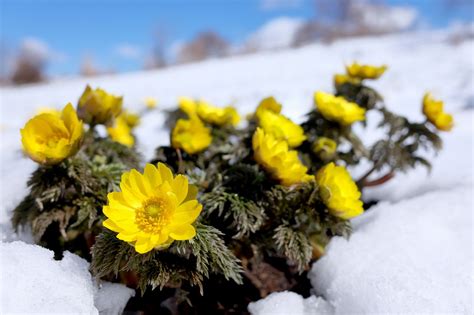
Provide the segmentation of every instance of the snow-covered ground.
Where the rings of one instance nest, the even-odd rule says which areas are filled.
[[[389,65],[389,71],[372,85],[382,93],[389,108],[414,120],[422,120],[421,99],[425,91],[431,90],[437,98],[445,100],[446,110],[454,114],[456,125],[452,132],[442,134],[445,149],[435,158],[431,175],[422,168],[400,175],[385,185],[366,191],[368,197],[383,200],[378,205],[354,221],[354,233],[349,241],[336,238],[330,243],[326,255],[313,266],[311,276],[315,297],[304,299],[292,293],[278,293],[248,307],[255,314],[371,313],[472,313],[473,295],[473,249],[472,220],[473,205],[474,43],[472,39],[454,45],[448,40],[450,31],[433,31],[342,41],[327,45],[316,44],[298,49],[209,61],[162,70],[96,78],[61,80],[39,85],[1,89],[0,146],[1,153],[0,176],[1,189],[0,218],[0,240],[7,242],[18,239],[9,226],[10,211],[26,194],[26,180],[36,165],[22,156],[19,130],[38,108],[48,106],[60,108],[68,102],[76,102],[86,83],[124,95],[125,106],[135,110],[143,109],[143,99],[147,96],[157,97],[161,109],[174,108],[178,96],[203,97],[218,105],[235,104],[241,113],[251,112],[261,98],[272,95],[284,104],[283,112],[299,122],[312,105],[312,95],[315,90],[332,91],[332,74],[343,71],[344,63],[355,61]],[[11,266],[22,260],[37,260],[36,250],[28,249],[18,245],[1,245],[2,271],[0,281],[3,290],[0,310],[10,306],[13,299],[19,302],[28,298],[23,294],[40,294],[45,304],[55,297],[41,290],[22,290],[30,285],[31,278],[13,277],[11,273],[19,271]],[[141,150],[148,159],[156,146],[170,142],[168,132],[162,127],[163,115],[157,111],[146,116],[137,130]],[[52,261],[43,268],[34,268],[39,282],[50,274],[49,268],[58,268],[58,263]],[[70,280],[51,283],[58,290]],[[367,141],[371,141],[375,133],[365,132]],[[18,306],[7,310],[28,311]],[[19,237],[29,242],[27,233]]]

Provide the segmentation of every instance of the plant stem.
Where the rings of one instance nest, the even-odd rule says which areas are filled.
[[[176,151],[178,158],[178,173],[183,174],[184,174],[184,165],[181,151],[178,147],[176,150]]]
[[[375,171],[376,167],[376,163],[374,163],[373,167],[360,178],[356,181],[357,186],[361,187],[368,177]]]
[[[367,181],[366,179],[359,183],[359,187],[372,187],[377,186],[383,184],[391,179],[395,176],[395,172],[394,171],[390,171],[390,172],[379,178],[371,181]]]

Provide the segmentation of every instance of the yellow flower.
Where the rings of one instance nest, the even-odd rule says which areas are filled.
[[[355,85],[359,85],[361,82],[358,78],[354,78],[348,75],[344,74],[335,74],[334,77],[334,84],[336,87],[343,84],[347,83]]]
[[[132,129],[139,125],[140,123],[140,116],[137,114],[130,112],[127,110],[126,110],[122,112],[119,117],[122,117],[125,121],[128,126]]]
[[[264,111],[270,111],[278,114],[281,112],[282,106],[283,105],[279,104],[273,96],[271,96],[262,100],[258,106],[256,110],[256,115],[259,119],[261,113]]]
[[[259,116],[259,124],[265,132],[271,134],[278,140],[282,140],[286,141],[290,147],[298,147],[306,138],[302,127],[292,122],[291,120],[280,114],[272,112],[268,110],[261,110]]]
[[[329,138],[325,137],[319,137],[315,142],[313,145],[313,152],[319,156],[323,159],[329,159],[334,156],[335,153],[337,148],[337,143],[333,140]]]
[[[128,124],[125,116],[121,115],[114,121],[113,127],[107,127],[107,131],[111,139],[116,142],[120,143],[128,147],[132,147],[135,141],[133,136],[131,133],[131,128]]]
[[[438,129],[444,131],[450,131],[454,125],[453,116],[443,111],[445,110],[443,108],[444,104],[441,100],[436,100],[432,97],[431,93],[425,93],[423,100],[423,113],[432,124]]]
[[[307,174],[307,167],[304,166],[299,159],[297,151],[293,150],[289,150],[288,145],[285,141],[278,141],[273,135],[265,133],[263,129],[257,128],[253,136],[252,143],[255,159],[271,176],[285,186],[291,186],[291,185],[312,180],[315,177]]]
[[[216,107],[204,101],[199,101],[196,108],[197,114],[203,121],[212,124],[219,126],[227,125],[231,125],[235,126],[240,122],[240,117],[238,113],[234,107],[230,106],[223,108]]]
[[[337,166],[331,162],[319,170],[316,175],[317,184],[319,185],[320,195],[324,203],[328,208],[331,214],[344,219],[349,219],[357,216],[363,213],[363,202],[360,200],[361,194],[357,186],[346,169],[341,166]]]
[[[331,121],[337,122],[343,125],[350,125],[356,121],[361,121],[365,120],[365,109],[361,108],[355,103],[348,101],[342,97],[337,97],[331,94],[322,92],[315,92],[315,100],[318,111],[322,114],[323,117]]]
[[[27,122],[21,132],[23,148],[30,158],[38,163],[51,165],[56,164],[73,155],[79,150],[83,133],[83,123],[79,120],[76,112],[70,102],[64,108],[60,114],[45,113],[37,115]]]
[[[189,185],[187,177],[180,175],[174,176],[171,170],[162,163],[158,163],[158,168],[151,164],[147,164],[143,174],[134,169],[122,175],[120,186],[121,192],[114,192],[107,194],[108,204],[103,207],[103,213],[107,218],[103,223],[104,227],[118,233],[117,238],[133,245],[136,251],[141,254],[146,253],[155,248],[160,249],[166,248],[175,240],[189,240],[195,236],[196,231],[192,224],[197,218],[202,210],[202,206],[197,200],[197,187]]]
[[[40,107],[37,112],[37,114],[43,114],[47,113],[49,114],[53,114],[59,117],[60,115],[61,117],[61,111],[55,108],[45,107]]]
[[[151,97],[146,97],[144,100],[144,102],[146,106],[148,109],[152,109],[156,108],[157,104],[157,100],[155,98]]]
[[[197,117],[192,117],[189,119],[179,119],[176,124],[172,132],[171,143],[174,148],[180,148],[189,154],[194,154],[199,152],[207,148],[212,142],[212,138],[210,129],[205,126]]]
[[[102,89],[98,88],[94,90],[88,85],[79,100],[78,105],[78,114],[84,121],[90,124],[105,124],[109,122],[120,114],[122,110],[123,97],[118,97],[108,93]]]
[[[197,102],[191,98],[187,97],[180,97],[178,100],[180,110],[187,114],[190,117],[196,116],[197,108]]]
[[[346,65],[346,71],[348,75],[354,78],[363,79],[377,79],[386,71],[387,67],[386,65],[379,66],[365,65],[360,64],[356,62],[355,62],[350,65]]]

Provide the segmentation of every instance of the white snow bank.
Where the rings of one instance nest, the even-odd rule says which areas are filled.
[[[1,270],[1,290],[0,313],[4,314],[17,313],[98,314],[117,314],[122,312],[129,298],[134,295],[134,291],[122,285],[105,283],[98,289],[88,270],[89,264],[83,259],[69,252],[64,252],[64,258],[60,261],[53,260],[54,252],[39,246],[26,244],[18,241],[10,243],[0,243]],[[96,302],[94,306],[94,295]]]
[[[277,292],[271,294],[264,299],[249,304],[248,309],[252,315],[302,315],[325,314],[331,314],[333,311],[331,305],[322,299],[312,296],[306,299],[303,298],[299,295],[293,292],[283,291],[285,292]]]
[[[434,192],[395,204],[381,203],[362,216],[354,221],[354,232],[349,241],[342,238],[334,238],[330,243],[326,255],[313,265],[310,275],[311,282],[317,295],[321,295],[334,306],[336,314],[361,313],[448,313],[467,314],[472,312],[472,292],[473,287],[472,266],[473,259],[472,244],[472,213],[473,209],[472,186]]]
[[[94,300],[96,307],[101,315],[109,315],[122,314],[123,311],[129,299],[135,295],[135,291],[121,284],[107,282],[103,282],[99,287],[100,288],[95,296]]]
[[[245,44],[248,49],[257,51],[260,50],[268,50],[286,48],[290,47],[296,34],[300,27],[304,24],[304,20],[298,18],[284,17],[278,17],[267,23],[254,33],[250,35]]]

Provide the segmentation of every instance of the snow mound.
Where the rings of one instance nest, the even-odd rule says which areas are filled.
[[[325,314],[331,314],[333,311],[331,305],[322,299],[312,296],[306,299],[293,292],[283,291],[285,292],[277,292],[271,294],[264,299],[249,304],[248,308],[249,312],[253,315],[302,315]]]
[[[413,26],[417,20],[418,16],[418,12],[414,7],[408,6],[393,6],[375,5],[362,2],[355,4],[353,8],[354,14],[359,17],[361,23],[368,29],[381,32],[393,32],[406,30]]]
[[[87,261],[69,252],[65,252],[62,261],[54,260],[54,252],[36,245],[30,245],[17,241],[10,243],[0,243],[0,252],[2,272],[0,281],[1,289],[0,314],[20,313],[69,314],[99,314],[118,314],[122,312],[129,298],[134,295],[134,291],[119,284],[103,283],[98,290],[88,270],[89,266]]]
[[[135,295],[135,291],[121,284],[107,282],[103,282],[100,286],[94,300],[95,304],[101,315],[107,315],[122,314],[128,300]]]
[[[472,312],[472,263],[473,259],[472,246],[472,186],[446,191],[434,192],[395,204],[381,203],[362,216],[354,221],[354,232],[349,241],[342,238],[334,238],[330,243],[326,255],[313,265],[310,275],[311,282],[316,294],[324,296],[334,307],[336,314],[361,313],[449,313],[466,314]]]
[[[251,49],[260,50],[270,50],[290,47],[293,42],[296,33],[304,23],[303,19],[286,17],[280,17],[274,19],[267,23],[250,36],[245,45]]]

